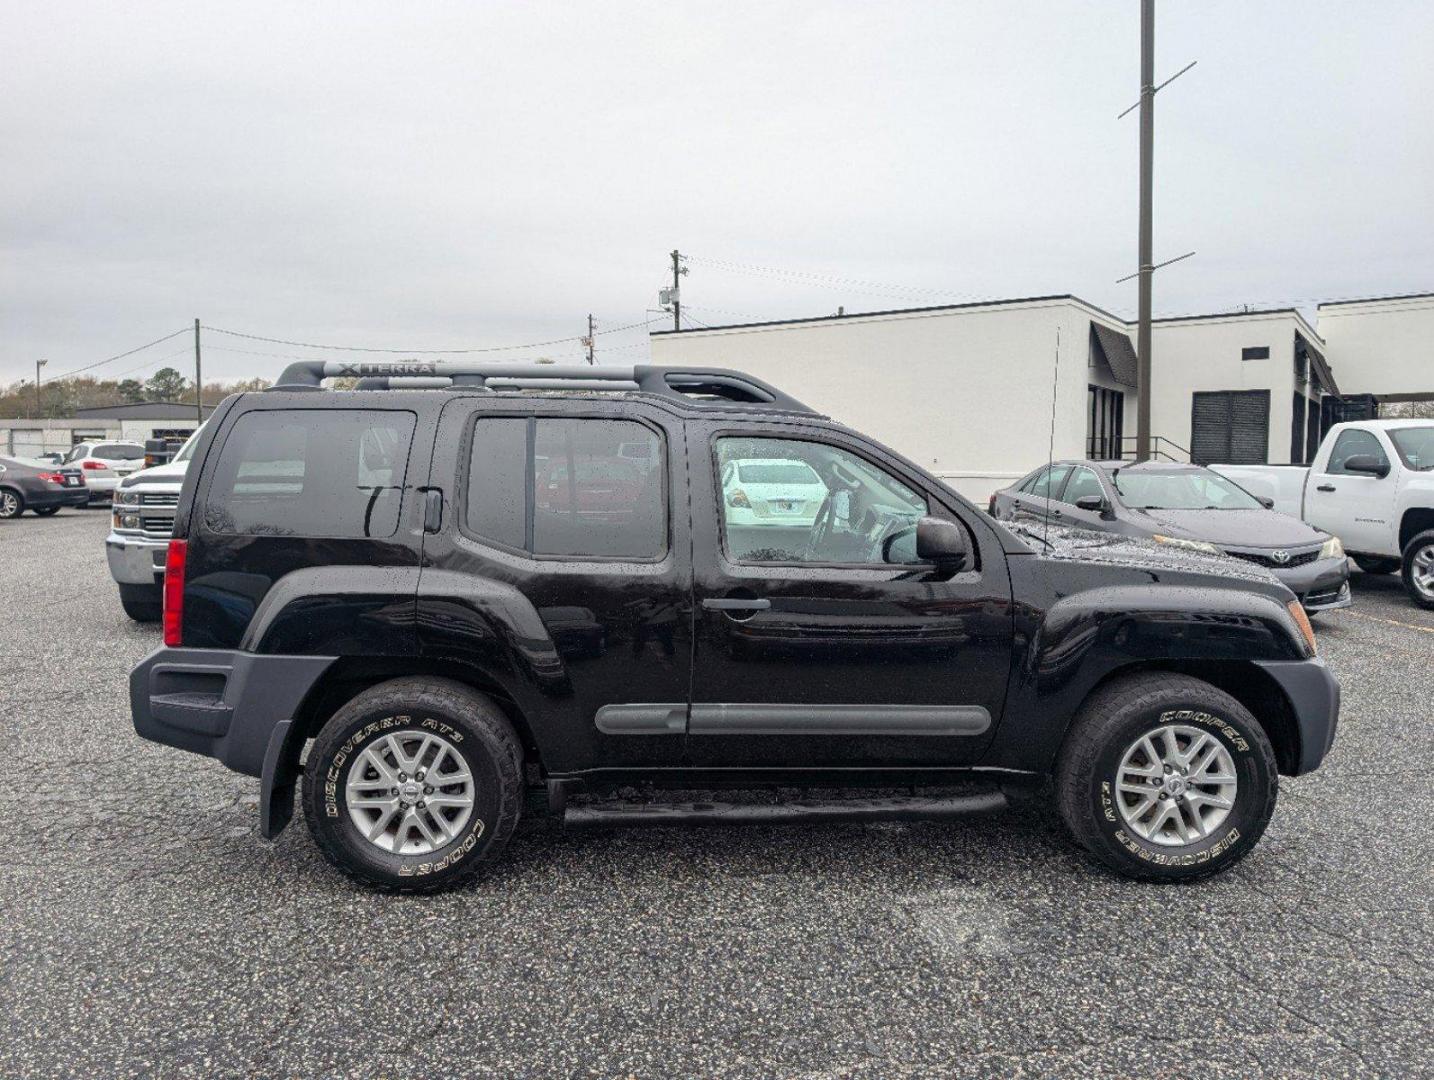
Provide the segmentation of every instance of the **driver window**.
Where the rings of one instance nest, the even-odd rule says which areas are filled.
[[[729,557],[740,562],[874,564],[916,561],[914,534],[887,544],[888,539],[912,528],[929,509],[925,498],[880,468],[845,450],[819,442],[753,437],[725,437],[715,441],[724,547]],[[885,546],[891,558],[882,558]]]
[[[1361,455],[1373,456],[1382,464],[1388,465],[1388,460],[1378,439],[1372,432],[1352,428],[1339,435],[1331,452],[1326,472],[1333,475],[1348,474],[1346,463],[1350,457]]]

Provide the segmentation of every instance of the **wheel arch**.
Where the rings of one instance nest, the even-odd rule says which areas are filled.
[[[343,657],[332,663],[310,689],[291,720],[275,731],[261,776],[261,834],[270,840],[279,835],[292,819],[294,795],[304,749],[333,714],[360,693],[393,679],[430,676],[455,681],[488,696],[499,708],[515,729],[527,764],[541,771],[543,758],[526,717],[502,682],[476,667],[451,661],[409,656],[377,657]]]
[[[1416,507],[1406,510],[1400,521],[1398,544],[1398,550],[1402,554],[1409,543],[1418,535],[1426,531],[1434,530],[1434,508]]]
[[[1250,662],[1190,659],[1160,659],[1135,662],[1112,670],[1091,688],[1077,710],[1111,683],[1137,674],[1166,672],[1182,674],[1204,681],[1235,698],[1249,711],[1265,732],[1274,750],[1278,770],[1281,775],[1298,774],[1302,751],[1300,730],[1291,703],[1275,680],[1257,665]],[[1068,739],[1075,724],[1071,723],[1065,732]]]

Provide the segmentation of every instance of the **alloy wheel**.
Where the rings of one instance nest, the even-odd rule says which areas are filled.
[[[1117,772],[1117,802],[1123,822],[1143,839],[1162,846],[1183,846],[1203,840],[1222,825],[1236,804],[1238,781],[1232,756],[1223,743],[1207,731],[1187,725],[1162,725],[1139,737],[1124,751]]]
[[[345,789],[345,804],[354,827],[370,843],[392,854],[407,855],[429,854],[445,846],[463,832],[474,810],[475,784],[466,762],[449,741],[437,734],[421,731],[403,731],[380,738],[359,752],[349,773]]]
[[[1411,560],[1410,577],[1415,589],[1427,599],[1434,600],[1434,541],[1415,551]]]
[[[18,497],[10,491],[0,491],[0,518],[11,518],[19,515],[20,509],[20,503]]]

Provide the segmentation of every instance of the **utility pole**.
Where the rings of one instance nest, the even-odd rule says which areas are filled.
[[[1152,252],[1154,79],[1154,0],[1141,0],[1141,40],[1139,132],[1138,322],[1137,361],[1138,360],[1136,461],[1149,460],[1151,448],[1151,338],[1153,256]]]
[[[681,258],[679,250],[675,249],[671,253],[673,273],[672,295],[671,293],[674,321],[674,330],[680,330],[680,296],[679,283],[680,275],[686,273],[686,268],[681,266]]]
[[[587,319],[587,325],[588,329],[586,341],[587,353],[587,362],[590,366],[595,364],[594,350],[595,332],[595,324],[593,315],[589,313]]]
[[[40,388],[41,384],[41,368],[49,362],[45,359],[36,360],[35,399],[36,419],[42,417]]]
[[[200,320],[196,317],[194,321],[195,384],[196,388],[196,409],[197,425],[202,425],[204,420],[202,397],[201,353],[200,340]]]

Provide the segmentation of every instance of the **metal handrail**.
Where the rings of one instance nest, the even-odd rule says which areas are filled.
[[[1192,459],[1190,450],[1165,437],[1156,435],[1150,437],[1152,457],[1176,463],[1187,463]],[[1120,455],[1122,460],[1125,456],[1124,443],[1129,442],[1138,443],[1138,436],[1121,436],[1118,441],[1122,444]],[[1175,456],[1171,453],[1160,448],[1162,443],[1172,450],[1184,455],[1183,459]]]

